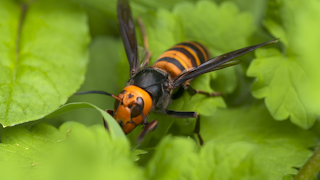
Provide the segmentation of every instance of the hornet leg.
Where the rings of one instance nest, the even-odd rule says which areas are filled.
[[[186,91],[191,95],[199,94],[203,94],[207,96],[221,96],[223,95],[219,92],[215,92],[211,93],[204,91],[195,89],[188,83],[189,84],[184,84],[183,86]]]
[[[149,65],[149,63],[151,56],[152,53],[149,50],[148,42],[148,38],[146,32],[145,27],[142,20],[138,16],[137,21],[142,35],[144,47],[146,52],[145,53],[143,62],[141,63],[141,67],[145,67]]]
[[[146,134],[147,134],[152,131],[157,127],[158,123],[158,121],[156,120],[151,121],[150,123],[147,121],[148,117],[149,116],[145,117],[144,116],[143,124],[144,128],[140,133],[138,136],[137,141],[138,143],[142,142]],[[105,119],[103,117],[104,127],[105,127],[108,132],[109,130],[109,128],[107,123]],[[112,117],[113,115],[115,113],[111,110],[106,110],[106,112],[110,114]]]
[[[139,142],[142,142],[146,134],[147,134],[152,131],[157,127],[158,123],[158,121],[156,120],[152,120],[150,123],[146,122],[144,122],[144,127],[143,129],[138,136],[137,141],[137,142],[141,143]]]
[[[178,90],[172,94],[171,99],[174,99],[172,100],[180,98],[184,93],[185,90],[181,85]]]
[[[181,118],[197,118],[195,127],[194,132],[195,133],[197,134],[200,144],[201,145],[205,144],[204,143],[202,138],[200,134],[200,115],[196,112],[182,112],[178,111],[166,110],[166,111],[165,115],[166,114],[172,117]]]

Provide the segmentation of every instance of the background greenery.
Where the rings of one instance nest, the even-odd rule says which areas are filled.
[[[319,68],[320,26],[320,2],[316,0],[275,0],[245,1],[235,0],[223,1],[194,0],[160,1],[134,0],[130,2],[134,17],[141,17],[146,27],[153,63],[162,52],[175,44],[187,40],[194,40],[203,43],[208,47],[212,57],[244,47],[280,37],[279,43],[258,50],[240,58],[242,63],[234,67],[202,75],[191,82],[195,88],[207,91],[220,91],[224,96],[208,98],[202,95],[189,96],[186,92],[183,97],[174,101],[169,108],[174,110],[195,111],[201,114],[201,133],[206,144],[201,147],[192,133],[195,123],[194,119],[174,119],[161,114],[150,113],[149,120],[156,119],[160,122],[158,128],[147,136],[141,144],[137,144],[135,140],[142,128],[138,127],[126,137],[112,118],[102,110],[113,108],[114,99],[98,95],[72,96],[74,92],[88,90],[103,90],[116,94],[123,88],[129,77],[129,69],[118,27],[115,0],[80,0],[76,1],[50,0],[1,0],[0,7],[0,122],[3,126],[1,130],[0,157],[0,178],[5,179],[218,179],[313,179],[319,168],[319,160],[316,154],[306,163],[319,143],[320,127],[317,119],[320,113],[320,74]],[[137,27],[140,58],[144,53],[140,31]],[[106,119],[111,128],[110,133],[106,132],[103,126],[102,117]],[[299,175],[295,176],[305,163]]]

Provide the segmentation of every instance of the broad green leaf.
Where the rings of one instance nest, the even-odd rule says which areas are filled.
[[[86,25],[86,15],[77,5],[62,1],[38,1],[28,4],[19,4],[15,1],[5,0],[0,2],[0,34],[1,39],[0,48],[0,83],[1,87],[0,106],[0,121],[3,126],[10,126],[21,123],[38,119],[53,111],[66,101],[68,97],[78,89],[83,80],[87,61],[87,54],[86,47],[89,41],[88,33],[88,29]]]
[[[203,166],[204,172],[209,171],[211,167],[215,167],[214,172],[217,173],[207,174],[205,180],[209,177],[212,179],[227,179],[233,177],[246,177],[243,179],[280,179],[287,174],[296,174],[297,170],[293,167],[301,167],[311,154],[309,148],[314,147],[319,140],[315,134],[309,131],[302,130],[294,125],[287,121],[283,122],[274,121],[262,103],[257,103],[246,107],[227,109],[222,109],[216,112],[213,116],[207,117],[202,117],[201,132],[205,142],[205,146],[201,150],[201,156],[207,160]]]
[[[259,77],[253,85],[252,90],[253,95],[257,98],[266,98],[265,103],[273,117],[278,120],[286,120],[289,116],[293,123],[303,128],[308,128],[312,126],[316,118],[316,114],[312,110],[313,100],[307,99],[311,95],[312,89],[310,89],[308,94],[306,87],[317,86],[316,81],[312,81],[305,72],[306,72],[299,62],[296,61],[284,56],[276,49],[270,49],[268,50],[259,50],[256,52],[257,58],[251,65],[248,71],[248,76],[257,76]],[[318,97],[314,96],[315,100]]]
[[[54,159],[52,164],[53,166],[49,168],[49,176],[53,179],[62,179],[60,178],[69,179],[144,179],[142,169],[134,164],[127,140],[122,139],[118,139],[114,141],[110,141],[104,128],[100,126],[93,126],[92,129],[84,130],[86,129],[75,129],[76,133],[75,137],[68,145],[67,142],[52,155]],[[72,137],[70,134],[70,140]]]
[[[29,131],[28,129],[18,126],[5,128],[3,132],[1,137],[2,137],[0,145],[0,167],[1,174],[8,179],[28,179],[39,179],[39,173],[36,169],[43,166],[44,161],[43,161],[47,153],[52,147],[55,144],[59,142],[67,139],[70,130],[66,129],[59,131],[52,126],[47,125],[43,124],[38,124],[40,125],[35,126]]]
[[[106,120],[111,136],[113,140],[120,139],[126,139],[124,133],[117,122],[106,112],[95,106],[89,103],[81,102],[77,102],[79,103],[72,103],[66,104],[60,107],[60,108],[46,116],[46,118],[51,118],[76,109],[88,108],[92,108],[97,110],[100,114]],[[100,123],[103,124],[103,122]]]
[[[64,124],[58,129],[46,124],[39,124],[33,127],[29,130],[20,127],[6,128],[3,134],[0,146],[1,151],[0,156],[1,174],[7,178],[15,176],[25,179],[144,179],[142,169],[134,164],[129,148],[128,142],[123,139],[112,140],[102,126],[93,126],[88,128],[78,123],[69,122]]]
[[[320,45],[320,25],[313,20],[320,18],[320,1],[308,0],[306,1],[279,1],[278,4],[274,5],[269,17],[266,21],[266,26],[271,33],[276,37],[280,37],[280,42],[284,45],[284,49],[281,53],[276,49],[255,51],[257,58],[251,65],[247,73],[248,75],[257,77],[257,81],[253,84],[252,91],[253,95],[257,98],[265,98],[265,103],[273,117],[278,120],[284,120],[288,118],[295,124],[305,129],[310,127],[314,124],[317,115],[320,115],[320,95],[319,97],[320,87],[319,82],[320,76],[319,69],[320,65],[319,56],[317,52]],[[278,14],[278,16],[273,15]]]

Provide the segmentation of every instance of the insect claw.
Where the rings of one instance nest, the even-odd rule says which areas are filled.
[[[137,138],[137,142],[140,143],[144,140],[145,135],[152,131],[157,127],[158,123],[158,121],[156,120],[152,120],[151,122],[145,125],[143,130],[140,133]]]

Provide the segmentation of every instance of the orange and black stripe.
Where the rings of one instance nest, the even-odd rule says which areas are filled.
[[[183,72],[184,70],[192,68],[198,66],[208,60],[210,56],[208,51],[206,47],[199,43],[198,42],[188,41],[189,42],[184,42],[176,45],[174,46],[170,49],[164,52],[157,60],[153,66],[162,69],[168,73],[169,73],[172,78],[176,77],[177,76]]]

